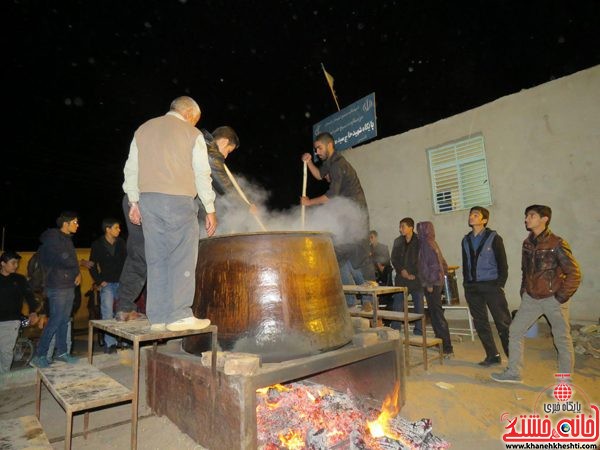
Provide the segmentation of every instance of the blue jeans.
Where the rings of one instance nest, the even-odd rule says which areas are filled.
[[[58,351],[56,348],[56,334],[52,338],[50,342],[48,351],[46,356],[48,361],[51,362],[54,356],[62,355],[62,353],[58,353]],[[72,343],[72,320],[69,320],[67,327],[67,337],[66,339],[67,343],[67,353],[71,355]]]
[[[119,283],[113,282],[108,284],[100,289],[101,313],[102,319],[114,319],[114,314],[113,307],[115,300],[117,297],[117,292],[119,287]],[[109,334],[105,334],[105,343],[107,347],[116,345],[117,341],[113,336]]]
[[[140,210],[143,220],[143,230],[145,242],[145,251],[147,266],[147,297],[146,312],[150,323],[169,323],[192,316],[192,307],[195,291],[195,272],[198,252],[199,226],[197,217],[198,211],[198,204],[192,197],[154,193],[142,193],[140,197]]]
[[[340,263],[340,273],[343,286],[344,285],[359,285],[364,283],[365,281],[361,271],[357,269],[354,269],[350,261],[346,259],[346,261]],[[345,295],[347,304],[350,307],[356,304],[356,295],[347,294]]]
[[[73,306],[74,294],[74,287],[64,289],[58,288],[46,288],[46,294],[48,299],[49,313],[49,320],[44,329],[36,351],[36,356],[40,357],[47,355],[51,340],[56,334],[56,354],[61,355],[67,352],[67,334],[70,317]]]
[[[424,314],[423,296],[423,292],[422,288],[408,290],[413,301],[414,309],[415,313]],[[393,300],[392,311],[404,312],[404,293],[398,293],[393,295]],[[416,321],[415,320],[414,331],[417,334],[422,334],[422,324],[420,320]],[[400,322],[396,321],[392,321],[391,326],[394,329],[400,329]]]

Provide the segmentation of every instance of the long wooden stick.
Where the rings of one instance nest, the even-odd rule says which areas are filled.
[[[307,184],[307,162],[304,162],[303,167],[303,177],[302,192],[302,196],[305,197],[306,196]],[[305,205],[301,205],[301,222],[302,230],[306,229],[305,228]]]
[[[224,167],[225,171],[233,185],[238,193],[246,203],[250,206],[251,204],[232,174],[226,165],[224,163]],[[252,215],[255,219],[263,231],[268,231],[262,222],[256,215],[252,214]]]

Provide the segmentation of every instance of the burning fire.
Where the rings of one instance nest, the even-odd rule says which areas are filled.
[[[376,420],[369,421],[378,411],[368,407],[358,408],[355,399],[350,392],[343,393],[315,384],[292,383],[286,386],[276,385],[257,390],[257,425],[258,441],[263,444],[260,448],[267,450],[287,449],[292,450],[301,450],[309,448],[365,448],[380,450],[385,448],[428,449],[446,449],[449,444],[431,434],[431,422],[425,419],[413,424],[400,417],[400,384],[396,383],[393,391],[385,399]],[[395,441],[400,446],[394,447],[391,441]]]
[[[285,392],[290,391],[290,389],[283,385],[279,384],[274,384],[276,385],[273,385],[262,388],[257,389],[256,392],[260,394],[267,394],[270,389],[273,389],[279,392]]]
[[[304,438],[298,432],[294,431],[290,431],[284,435],[285,434],[280,434],[279,437],[280,441],[285,448],[291,450],[297,450],[304,449],[305,445]]]
[[[389,421],[398,415],[400,411],[399,403],[399,390],[400,386],[398,382],[396,382],[393,393],[387,396],[383,403],[381,412],[377,419],[373,421],[367,421],[367,425],[372,436],[377,438],[385,436],[398,440],[400,436],[389,427]]]
[[[266,397],[265,406],[269,409],[274,409],[278,407],[278,400],[277,396],[270,395],[273,393],[285,392],[289,392],[290,388],[280,384],[277,384],[263,388],[256,389],[257,394],[261,394]],[[275,401],[270,401],[273,397]]]

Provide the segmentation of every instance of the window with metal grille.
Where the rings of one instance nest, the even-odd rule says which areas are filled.
[[[477,135],[461,139],[427,150],[431,176],[434,207],[435,213],[443,213],[451,211],[468,209],[475,205],[484,206],[491,205],[492,201],[488,175],[483,136]]]

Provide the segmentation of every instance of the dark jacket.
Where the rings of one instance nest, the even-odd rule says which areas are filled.
[[[414,232],[411,241],[407,243],[404,236],[400,236],[394,240],[394,242],[391,257],[392,264],[396,272],[395,279],[395,286],[405,286],[410,289],[419,289],[421,286],[421,282],[418,276],[419,236]],[[400,273],[404,268],[408,273],[416,276],[416,280],[409,280],[402,277]]]
[[[476,249],[472,243],[473,232],[468,233],[463,239],[462,244],[462,260],[464,285],[475,283],[483,283],[494,284],[504,288],[508,275],[508,267],[505,250],[502,238],[493,230],[485,228],[482,232],[480,245]]]
[[[448,268],[447,264],[435,239],[435,231],[432,223],[427,221],[417,223],[417,231],[419,235],[419,258],[418,262],[419,272],[419,276],[423,287],[443,286],[444,282],[444,277],[447,272]]]
[[[0,274],[0,321],[7,321],[20,320],[21,316],[21,311],[24,299],[28,302],[30,312],[36,312],[39,306],[34,296],[32,289],[24,276],[15,272],[6,276]]]
[[[106,240],[105,236],[102,236],[93,242],[91,248],[90,259],[95,265],[90,269],[90,273],[96,284],[104,282],[115,283],[119,282],[120,277],[127,254],[125,241],[118,237],[112,245]]]
[[[208,159],[211,170],[212,186],[217,196],[226,196],[230,206],[248,208],[248,207],[236,190],[225,170],[225,158],[219,150],[217,145],[212,135],[207,130],[201,129],[207,146]],[[207,216],[201,201],[199,211],[200,218]]]
[[[71,236],[61,232],[58,228],[47,229],[41,236],[40,240],[42,244],[39,249],[40,253],[40,261],[45,273],[45,288],[74,288],[75,278],[79,275],[80,271],[75,248],[73,244]]]
[[[578,263],[575,259],[567,242],[552,233],[549,228],[536,237],[532,233],[524,240],[522,250],[522,272],[521,295],[525,292],[533,298],[540,299],[553,296],[561,303],[567,302],[578,289],[581,279],[581,275]]]

